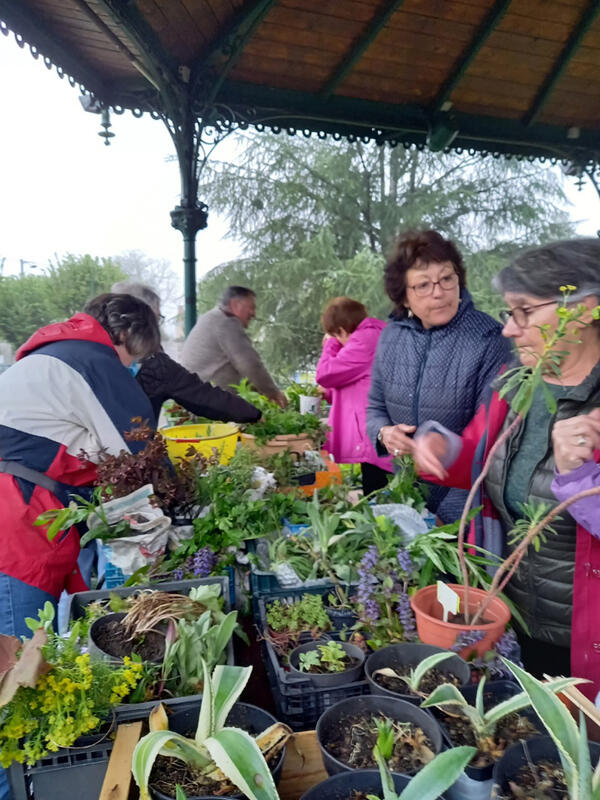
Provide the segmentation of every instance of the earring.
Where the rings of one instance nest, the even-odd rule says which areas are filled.
[[[412,309],[409,308],[407,312],[407,317],[409,318],[413,318],[414,316]]]

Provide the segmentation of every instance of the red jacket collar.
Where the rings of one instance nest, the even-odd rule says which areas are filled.
[[[71,340],[77,340],[90,341],[102,344],[115,349],[108,333],[96,319],[87,314],[80,312],[64,322],[54,323],[39,329],[17,350],[16,360],[20,359],[42,346],[58,341]]]

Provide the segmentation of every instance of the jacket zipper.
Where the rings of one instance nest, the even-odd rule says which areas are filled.
[[[413,412],[414,424],[418,427],[420,423],[419,416],[419,403],[421,386],[425,367],[431,345],[431,331],[426,331],[427,339],[426,348],[420,363],[419,372],[413,402]]]

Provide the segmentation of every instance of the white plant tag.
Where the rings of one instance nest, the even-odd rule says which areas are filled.
[[[457,614],[459,610],[460,600],[459,595],[447,585],[441,581],[437,581],[437,599],[443,607],[443,621],[448,623],[448,613]]]

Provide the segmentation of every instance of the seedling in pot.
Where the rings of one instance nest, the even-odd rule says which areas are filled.
[[[332,641],[325,644],[318,645],[316,649],[300,654],[299,659],[299,670],[308,672],[313,670],[323,672],[337,673],[345,671],[348,667],[348,657],[340,643],[336,641]]]
[[[501,757],[506,747],[512,743],[505,740],[511,733],[507,726],[503,726],[503,736],[498,736],[500,726],[510,715],[514,715],[532,704],[527,692],[522,692],[509,698],[486,710],[484,706],[484,692],[486,681],[483,676],[477,687],[475,706],[470,705],[458,688],[451,684],[444,684],[436,688],[421,704],[422,708],[436,707],[441,709],[448,715],[445,721],[451,728],[455,720],[459,725],[461,720],[467,722],[479,754],[472,766],[484,766]],[[537,730],[525,719],[524,723],[516,720],[513,741],[537,734]],[[553,692],[557,692],[580,681],[576,678],[559,678],[546,685]]]
[[[410,669],[409,675],[400,674],[390,667],[386,667],[376,670],[373,674],[373,678],[379,675],[390,678],[395,678],[405,682],[409,691],[422,697],[426,697],[426,694],[420,690],[420,684],[427,672],[428,672],[439,663],[455,655],[450,652],[443,652],[441,653],[435,653],[421,661],[415,669]]]
[[[378,724],[378,738],[373,754],[379,768],[383,792],[383,800],[435,800],[459,778],[467,765],[475,754],[476,749],[472,747],[458,747],[437,755],[416,775],[399,795],[395,791],[393,779],[388,765],[388,761],[392,754],[394,739],[392,726],[388,719]],[[381,800],[375,795],[367,795],[367,800]]]
[[[283,748],[291,732],[284,724],[278,722],[255,737],[240,729],[225,726],[226,719],[247,683],[252,667],[217,666],[211,676],[204,662],[204,688],[197,729],[193,740],[169,730],[165,709],[160,703],[150,714],[150,731],[137,744],[133,754],[132,773],[140,789],[141,800],[150,800],[148,785],[152,769],[159,754],[183,761],[210,782],[232,782],[249,800],[278,800],[277,790],[265,758],[278,752]]]

